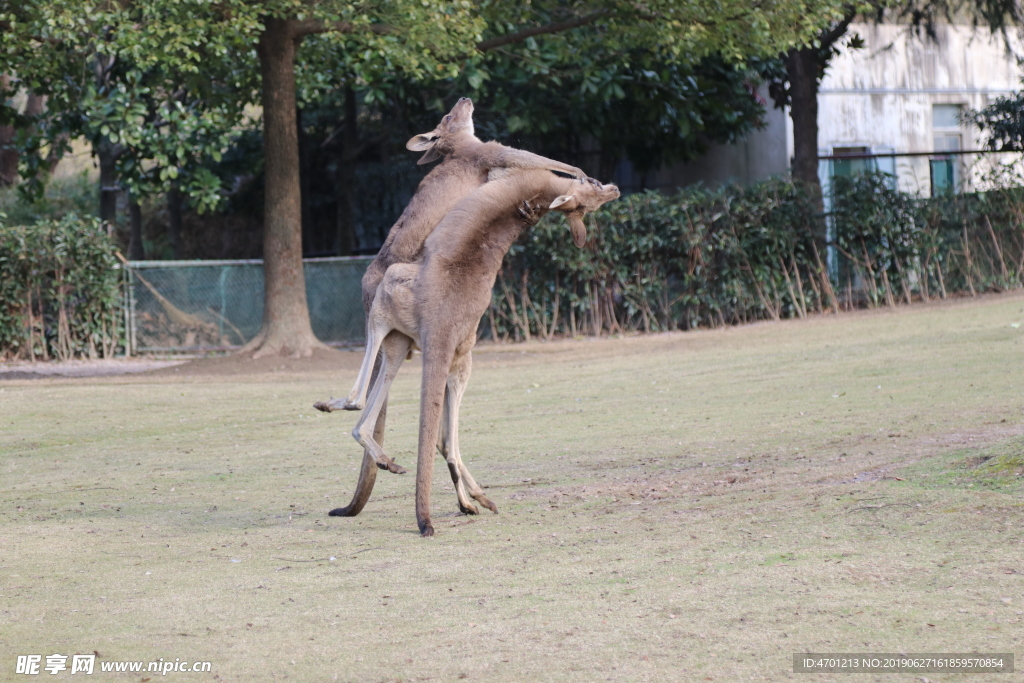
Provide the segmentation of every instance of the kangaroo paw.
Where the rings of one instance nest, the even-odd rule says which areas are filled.
[[[420,531],[422,537],[430,537],[434,536],[434,529],[432,525],[429,520],[419,525]]]
[[[459,506],[460,512],[467,515],[479,515],[479,509],[475,505],[469,504],[464,506],[460,501]]]
[[[347,411],[360,411],[364,408],[363,404],[355,402],[350,402],[346,400],[340,408]]]
[[[524,200],[518,208],[518,212],[524,221],[529,226],[533,226],[541,219],[540,205],[533,205],[528,200]]]

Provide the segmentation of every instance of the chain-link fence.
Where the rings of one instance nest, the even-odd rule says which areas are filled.
[[[263,264],[261,260],[232,261],[131,261],[127,267],[126,320],[130,353],[161,352],[197,352],[234,349],[257,335],[262,323],[264,291]],[[313,331],[320,340],[333,345],[355,344],[364,341],[365,325],[361,299],[361,278],[373,257],[336,257],[304,260],[307,297]]]

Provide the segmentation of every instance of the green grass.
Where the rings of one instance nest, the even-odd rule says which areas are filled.
[[[995,491],[1020,497],[1024,486],[1024,438],[1017,437],[1004,440],[989,446],[953,450],[940,457],[933,457],[904,470],[905,475],[912,476],[920,486]]]
[[[793,652],[1021,652],[1024,562],[1019,464],[1024,432],[1024,328],[1024,296],[1010,296],[686,334],[479,348],[462,413],[462,448],[468,465],[502,513],[459,516],[445,466],[436,463],[433,497],[436,538],[418,538],[413,511],[413,477],[380,473],[374,497],[357,519],[328,518],[325,512],[349,500],[361,454],[349,435],[355,415],[314,413],[313,401],[348,392],[359,354],[336,354],[332,367],[288,361],[240,374],[165,372],[158,376],[0,383],[0,679],[14,678],[14,654],[100,652],[102,660],[209,659],[219,680],[656,680],[847,680],[843,675],[792,674]],[[398,463],[414,468],[419,366],[414,360],[395,382],[386,445]],[[1007,681],[1007,676],[927,674],[932,681]],[[920,675],[862,675],[857,681],[912,681]]]

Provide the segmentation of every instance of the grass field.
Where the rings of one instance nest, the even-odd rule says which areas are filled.
[[[1024,324],[1024,295],[1005,296],[712,331],[590,341],[480,347],[462,415],[462,452],[501,513],[460,516],[444,463],[437,459],[433,497],[435,539],[418,537],[413,510],[414,476],[381,473],[366,511],[352,520],[326,517],[327,510],[349,502],[361,453],[349,434],[357,416],[313,412],[313,401],[348,393],[360,354],[339,352],[309,361],[206,360],[135,377],[0,382],[0,680],[14,679],[15,654],[100,653],[100,660],[210,660],[212,674],[168,673],[166,680],[435,681],[850,680],[845,674],[793,674],[792,655],[798,652],[1015,652],[1024,656]],[[386,446],[399,463],[414,469],[419,367],[414,359],[395,383]],[[925,675],[930,681],[1021,681],[1017,675]],[[861,674],[855,681],[921,681],[921,674]],[[144,680],[148,674],[121,674],[113,680]]]

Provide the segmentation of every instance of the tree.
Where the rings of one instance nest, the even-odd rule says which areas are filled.
[[[387,3],[334,0],[225,0],[216,4],[194,0],[154,0],[84,6],[71,0],[29,0],[4,20],[2,42],[19,48],[22,59],[38,60],[31,50],[45,44],[64,67],[81,63],[73,53],[90,35],[114,37],[110,44],[138,67],[166,62],[190,78],[202,75],[207,54],[212,59],[234,59],[247,66],[253,52],[258,57],[264,132],[266,180],[264,223],[265,294],[263,328],[245,349],[258,355],[279,354],[306,356],[319,346],[309,324],[301,259],[301,209],[295,109],[296,65],[304,39],[315,36],[334,45],[336,60],[349,64],[356,75],[371,82],[376,74],[401,71],[415,78],[454,77],[467,56],[545,37],[545,43],[567,54],[584,54],[597,48],[613,53],[638,48],[653,49],[679,62],[691,62],[715,51],[734,63],[753,55],[768,55],[806,41],[822,24],[839,19],[841,6],[826,0],[809,5],[807,0],[769,0],[752,6],[745,0],[650,0],[645,3],[599,0],[583,5],[569,1],[541,0],[525,5],[484,1],[480,6],[439,0],[397,0]],[[10,70],[32,76],[30,90],[58,89],[58,80],[47,81],[23,63]],[[240,86],[235,93],[240,103],[252,101],[252,93]],[[578,34],[572,30],[586,26],[592,30]]]
[[[264,214],[265,298],[263,329],[243,350],[258,356],[279,353],[298,356],[308,355],[319,345],[309,325],[301,261],[301,199],[298,178],[299,159],[295,120],[295,71],[296,47],[306,35],[323,34],[346,36],[376,34],[387,58],[400,54],[414,72],[424,73],[421,61],[435,62],[439,70],[445,70],[444,58],[475,47],[483,53],[544,35],[560,41],[562,50],[584,53],[598,42],[606,51],[637,45],[663,50],[675,58],[696,58],[718,49],[734,60],[797,43],[837,13],[833,7],[812,15],[803,2],[775,2],[751,8],[745,1],[680,3],[663,0],[640,6],[609,1],[595,3],[589,11],[580,12],[572,4],[538,2],[527,7],[487,3],[480,9],[492,36],[479,42],[466,40],[482,29],[479,17],[452,11],[451,7],[424,2],[410,5],[428,21],[410,22],[406,13],[396,11],[387,17],[377,16],[359,25],[345,19],[354,5],[321,3],[313,19],[297,13],[306,7],[297,3],[267,4],[258,43],[263,81],[264,136],[266,156],[266,209]],[[573,44],[563,34],[583,26],[596,28],[585,40]],[[360,66],[363,74],[371,74],[380,62]],[[435,28],[429,39],[422,38],[424,25]]]
[[[241,73],[227,57],[233,38],[222,22],[193,17],[182,3],[154,15],[148,2],[92,6],[54,1],[23,3],[6,18],[5,57],[18,86],[46,99],[47,110],[27,111],[20,119],[33,134],[22,136],[19,150],[24,181],[19,188],[28,196],[40,195],[45,178],[39,167],[59,159],[71,138],[83,137],[91,143],[100,168],[99,213],[102,220],[114,222],[118,195],[124,189],[130,190],[133,234],[129,249],[133,257],[141,257],[141,221],[137,198],[158,192],[187,196],[201,210],[217,205],[221,192],[218,179],[204,167],[210,158],[216,159],[241,120],[244,101],[236,93]],[[148,33],[132,29],[141,25],[149,26]]]
[[[783,56],[784,72],[770,85],[769,90],[777,106],[789,105],[794,131],[794,154],[791,173],[794,179],[806,185],[820,209],[822,205],[821,188],[818,173],[818,93],[821,81],[830,62],[843,48],[858,49],[863,45],[857,34],[847,37],[848,27],[859,14],[870,10],[870,6],[864,3],[844,5],[842,17],[819,31],[813,42],[791,48]]]

